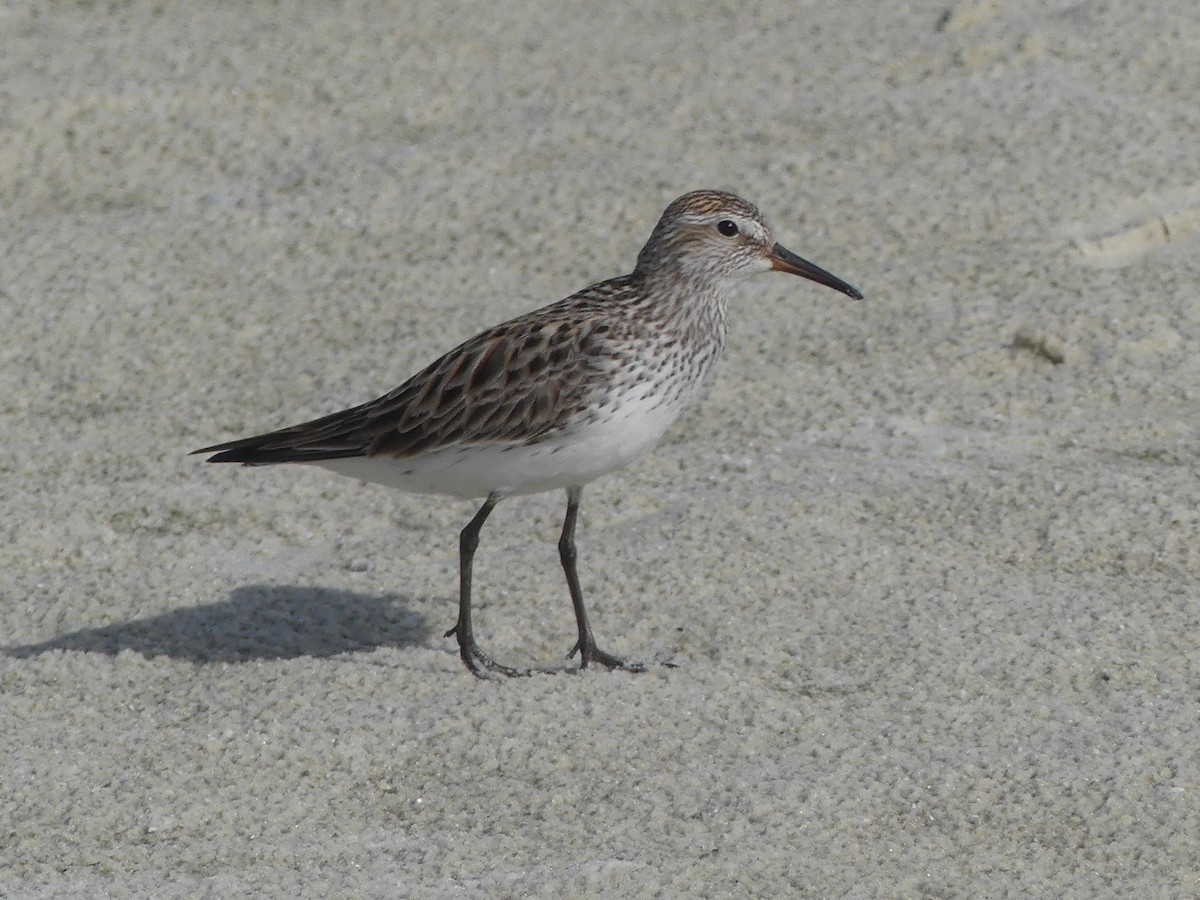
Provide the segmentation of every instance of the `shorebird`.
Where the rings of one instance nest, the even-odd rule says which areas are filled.
[[[629,464],[654,446],[712,370],[726,343],[728,298],[735,285],[750,274],[772,270],[798,275],[860,300],[863,295],[853,286],[779,245],[755,205],[729,193],[704,189],[680,196],[666,208],[629,274],[591,285],[560,301],[485,330],[451,350],[381,398],[309,422],[195,451],[212,454],[208,462],[256,465],[303,463],[408,491],[484,500],[460,535],[459,617],[446,636],[456,636],[462,661],[478,677],[527,675],[534,671],[501,665],[484,653],[475,639],[471,617],[472,564],[482,526],[498,502],[511,496],[565,488],[567,508],[558,546],[579,633],[569,657],[578,652],[582,669],[594,664],[636,672],[646,668],[599,649],[589,623],[576,567],[575,531],[584,484]]]

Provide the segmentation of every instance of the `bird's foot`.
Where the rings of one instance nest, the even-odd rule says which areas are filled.
[[[599,648],[592,642],[585,643],[580,640],[567,655],[568,660],[579,652],[581,661],[580,668],[585,670],[592,662],[608,668],[636,673],[644,672],[648,669],[644,663],[627,661],[604,651]]]
[[[457,636],[460,648],[460,655],[467,668],[477,677],[483,679],[491,679],[497,676],[514,677],[526,677],[534,673],[529,669],[517,669],[500,664],[491,659],[479,646],[469,634],[465,639],[459,633],[458,624],[445,633],[444,637]]]

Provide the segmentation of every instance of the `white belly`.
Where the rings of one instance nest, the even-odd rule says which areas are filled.
[[[381,456],[327,460],[315,465],[362,480],[386,485],[414,493],[447,494],[465,498],[480,498],[494,492],[503,496],[532,493],[580,485],[625,466],[653,447],[680,412],[687,397],[651,394],[649,385],[621,397],[620,402],[597,408],[594,415],[565,434],[530,445],[482,444],[449,447],[406,459]]]

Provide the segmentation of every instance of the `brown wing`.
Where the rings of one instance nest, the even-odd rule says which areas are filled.
[[[383,455],[409,457],[443,447],[484,443],[527,443],[541,440],[569,426],[585,407],[605,361],[612,332],[623,320],[614,307],[628,292],[622,278],[591,287],[556,304],[498,325],[462,343],[384,397],[331,415],[274,432],[204,448],[194,453],[214,453],[209,462],[241,462],[249,465],[289,462],[309,462],[348,457]]]

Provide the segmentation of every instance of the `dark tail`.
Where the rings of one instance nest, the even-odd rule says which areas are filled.
[[[280,463],[310,463],[325,460],[361,456],[367,452],[371,438],[360,430],[370,409],[369,403],[314,420],[272,432],[210,446],[192,452],[192,455],[213,453],[207,461],[213,463],[240,463],[246,465],[264,465]]]
[[[298,461],[292,458],[294,453],[298,448],[290,448],[293,452],[289,453],[283,448],[277,446],[273,448],[268,447],[270,435],[261,435],[210,446],[193,451],[190,455],[213,454],[206,461],[212,463],[240,463],[246,465],[262,465],[279,462]]]
[[[267,459],[272,453],[264,450],[262,438],[249,438],[206,447],[194,451],[189,455],[214,454],[206,461],[212,463],[241,463],[247,465],[259,465],[282,460]]]
[[[363,455],[364,449],[361,443],[309,442],[297,441],[287,430],[241,439],[195,450],[189,455],[212,454],[206,462],[213,463],[238,463],[249,466],[265,465],[283,463],[309,463]]]

